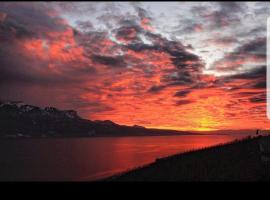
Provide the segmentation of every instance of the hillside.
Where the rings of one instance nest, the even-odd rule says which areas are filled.
[[[270,136],[264,137],[249,138],[227,144],[189,152],[181,154],[170,156],[166,158],[160,159],[149,165],[141,167],[111,178],[106,179],[106,181],[189,181],[264,181],[270,181],[270,165],[262,162],[259,147],[259,142],[266,139],[270,142]]]

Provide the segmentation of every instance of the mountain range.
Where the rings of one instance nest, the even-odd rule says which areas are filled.
[[[166,135],[178,135],[189,134],[189,132],[171,130],[151,129],[136,125],[132,126],[120,125],[108,120],[102,121],[98,120],[94,121],[82,118],[73,110],[62,110],[52,107],[47,107],[43,108],[31,105],[29,105],[19,101],[11,101],[7,102],[0,102],[0,138],[37,138],[41,137],[45,138],[50,137],[94,137],[117,136],[143,136]]]

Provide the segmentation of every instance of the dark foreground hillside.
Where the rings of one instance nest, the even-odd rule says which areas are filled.
[[[249,138],[240,141],[236,141],[229,144],[223,145],[177,155],[158,160],[154,163],[144,167],[128,172],[124,174],[107,179],[107,181],[264,181],[269,180],[269,176],[267,174],[268,166],[261,161],[259,143],[263,138]],[[262,137],[265,138],[270,139],[270,137]]]

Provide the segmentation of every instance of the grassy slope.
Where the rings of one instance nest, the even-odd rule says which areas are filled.
[[[147,166],[107,179],[109,181],[256,181],[267,180],[264,174],[264,169],[260,157],[259,147],[258,144],[259,138],[249,139],[251,138],[238,141],[236,141],[229,144],[217,146],[191,152],[176,155],[165,158]]]

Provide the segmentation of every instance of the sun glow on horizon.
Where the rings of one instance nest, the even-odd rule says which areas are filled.
[[[193,2],[151,3],[143,2],[136,4],[127,2],[121,3],[94,2],[76,3],[59,2],[45,3],[22,3],[2,2],[0,8],[0,76],[4,75],[0,88],[3,92],[3,98],[22,101],[41,106],[45,105],[78,111],[79,115],[90,120],[110,120],[118,124],[160,128],[164,129],[205,131],[216,130],[270,127],[270,123],[266,116],[266,29],[266,20],[268,15],[265,9],[270,9],[270,4],[231,2],[233,3],[203,2],[199,5]]]

